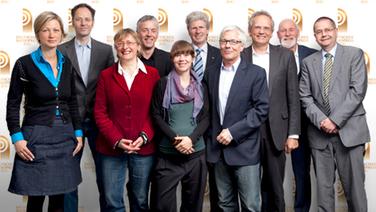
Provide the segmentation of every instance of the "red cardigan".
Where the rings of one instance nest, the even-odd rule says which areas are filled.
[[[159,78],[157,69],[145,65],[148,74],[139,71],[134,80],[130,91],[126,83],[124,77],[118,73],[118,62],[101,72],[97,86],[94,110],[94,114],[97,125],[99,129],[99,134],[96,140],[96,150],[102,154],[116,156],[124,153],[119,149],[114,149],[116,142],[123,138],[127,139],[134,140],[138,137],[140,132],[143,131],[147,134],[149,141],[146,145],[143,145],[138,153],[141,155],[149,155],[155,153],[155,145],[152,139],[154,135],[154,130],[151,117],[150,108],[152,95],[154,87]]]

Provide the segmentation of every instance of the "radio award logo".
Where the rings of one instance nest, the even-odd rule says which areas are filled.
[[[208,16],[209,22],[209,32],[212,32],[213,30],[213,15],[209,9],[205,8],[204,7],[203,12]]]
[[[10,70],[10,59],[8,54],[4,51],[1,51],[0,49],[0,73],[3,74],[8,74]]]
[[[348,27],[347,20],[347,15],[345,11],[343,9],[339,8],[338,7],[337,14],[337,20],[338,28],[339,32],[346,32],[347,30],[347,25]]]
[[[31,32],[32,30],[32,15],[30,11],[28,9],[24,8],[23,7],[22,14],[22,19],[23,31],[26,32]]]
[[[370,65],[371,63],[369,55],[367,52],[364,52],[364,58],[367,72],[368,78],[368,83],[371,84],[376,84],[376,76],[373,76],[371,75],[375,73],[371,73],[371,65]]]
[[[71,9],[68,9],[67,13],[68,11],[68,31],[69,33],[73,33],[74,31],[73,23],[73,19],[71,13]]]
[[[123,16],[120,10],[115,8],[113,10],[113,28],[114,32],[116,32],[122,29],[123,29]]]
[[[9,159],[10,157],[10,141],[4,136],[0,136],[0,160],[5,159]]]
[[[160,31],[163,32],[168,32],[168,15],[166,11],[160,8],[158,10],[158,14],[157,19],[160,27]]]
[[[249,20],[255,11],[254,9],[248,8],[248,18]]]
[[[302,32],[303,26],[303,17],[301,13],[298,9],[294,8],[292,10],[292,18],[295,23],[298,27],[300,32]]]

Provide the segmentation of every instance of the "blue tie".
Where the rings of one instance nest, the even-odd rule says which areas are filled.
[[[200,81],[202,80],[204,73],[203,60],[201,56],[202,49],[198,49],[200,48],[196,49],[196,58],[193,68],[196,73],[197,76]]]

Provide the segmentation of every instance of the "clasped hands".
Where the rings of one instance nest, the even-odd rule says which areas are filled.
[[[133,154],[137,154],[137,151],[139,151],[144,142],[142,138],[140,137],[137,138],[137,139],[133,141],[128,139],[122,139],[118,142],[117,147],[125,151],[124,152],[124,153]]]
[[[176,149],[181,153],[186,155],[194,153],[193,143],[191,139],[187,136],[176,136],[174,139],[173,144]]]
[[[333,121],[328,118],[324,119],[324,120],[320,122],[320,126],[321,130],[322,130],[326,133],[331,134],[336,134],[338,133],[338,129],[336,125]]]

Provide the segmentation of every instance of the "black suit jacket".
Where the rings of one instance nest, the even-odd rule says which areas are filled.
[[[300,135],[301,125],[300,127],[301,119],[301,113],[299,97],[299,92],[297,72],[295,58],[292,52],[285,48],[273,45],[269,45],[270,54],[269,65],[269,104],[270,104],[268,121],[274,146],[280,151],[284,150],[284,144],[289,135]],[[252,60],[252,46],[251,46],[243,50],[243,58],[253,63]]]
[[[161,77],[167,76],[170,71],[171,71],[173,67],[171,62],[170,55],[169,53],[160,49],[156,48],[155,47],[153,54],[155,64],[155,68],[157,69],[160,76]]]
[[[260,127],[267,118],[268,110],[268,93],[265,70],[258,66],[249,63],[245,60],[242,60],[237,70],[231,86],[226,106],[224,117],[223,126],[221,126],[219,112],[218,108],[219,104],[219,93],[218,95],[220,72],[220,64],[213,66],[209,69],[204,81],[208,85],[210,106],[211,122],[209,132],[209,137],[207,140],[207,161],[213,163],[218,161],[222,152],[226,164],[240,166],[256,164],[260,162]],[[233,138],[228,146],[221,145],[216,139],[217,135],[225,128],[228,128]]]
[[[86,118],[93,118],[93,111],[95,95],[97,80],[100,72],[110,66],[114,63],[114,58],[112,48],[111,46],[103,43],[91,38],[91,55],[89,69],[88,78],[88,82],[87,87],[84,83],[79,66],[75,49],[75,37],[69,41],[59,46],[58,48],[72,63],[76,71],[78,77],[76,78],[75,83],[80,114],[83,120]]]
[[[218,66],[220,63],[221,65],[222,56],[221,58],[220,50],[217,48],[213,46],[208,43],[208,51],[206,64],[204,72],[205,76],[209,70],[213,68],[211,67]]]

